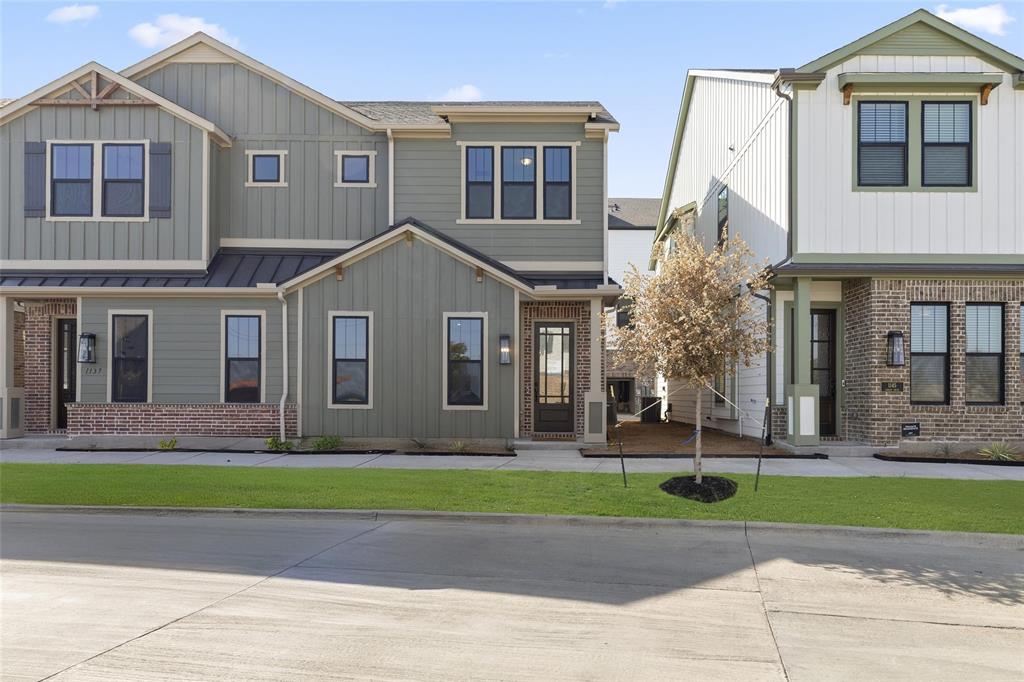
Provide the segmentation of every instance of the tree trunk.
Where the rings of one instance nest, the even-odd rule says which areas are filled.
[[[694,466],[695,480],[698,485],[702,484],[702,464],[701,460],[702,446],[702,397],[703,387],[699,386],[697,389],[695,423],[696,434],[695,447]]]

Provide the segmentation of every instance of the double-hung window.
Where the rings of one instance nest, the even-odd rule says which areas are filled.
[[[118,217],[140,217],[144,215],[144,146],[140,144],[123,144],[107,143],[102,145],[103,161],[102,215]]]
[[[467,146],[466,151],[466,167],[465,216],[469,219],[492,219],[494,215],[494,147],[485,147]]]
[[[261,367],[262,359],[261,316],[255,315],[228,314],[224,316],[225,351],[224,364],[224,402],[256,403],[261,401],[262,386]]]
[[[544,147],[544,219],[569,220],[572,216],[572,194],[571,190],[572,180],[571,148],[566,146]]]
[[[910,371],[910,401],[915,404],[949,404],[948,304],[911,304]]]
[[[111,402],[146,402],[149,398],[149,353],[150,343],[149,314],[111,314]]]
[[[93,215],[93,144],[53,144],[51,150],[51,199],[50,216],[87,217]]]
[[[370,361],[372,349],[371,322],[371,314],[356,314],[342,313],[332,315],[332,333],[331,404],[335,406],[345,406],[368,407],[372,406],[370,388]]]
[[[727,186],[722,188],[718,195],[718,223],[717,221],[718,229],[718,243],[722,244],[728,237],[729,211],[729,191]]]
[[[971,148],[972,114],[972,102],[922,102],[922,186],[970,187],[972,180],[972,152]]]
[[[536,147],[502,147],[502,202],[501,213],[502,219],[523,219],[532,220],[536,218]]]
[[[445,315],[446,379],[446,406],[485,406],[485,319],[481,316],[451,316]]]
[[[858,103],[858,161],[857,166],[858,186],[904,186],[908,184],[907,161],[908,102],[873,102],[863,101]]]
[[[1004,397],[1003,377],[1004,373],[1003,338],[1003,306],[999,304],[967,304],[966,309],[966,334],[967,340],[965,366],[966,400],[967,404],[1002,404]]]

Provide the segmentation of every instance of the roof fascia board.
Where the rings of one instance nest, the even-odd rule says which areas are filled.
[[[276,297],[278,290],[276,286],[266,287],[131,287],[104,286],[96,287],[74,286],[0,286],[0,294],[15,294],[21,297],[51,297],[55,295],[83,295],[98,296],[103,295],[115,297],[126,296],[161,297],[171,296],[224,297],[249,297],[253,296]],[[88,277],[84,275],[74,275],[78,277]]]
[[[388,124],[376,121],[334,100],[306,85],[270,67],[202,32],[197,33],[125,69],[120,73],[127,78],[136,78],[141,77],[157,69],[168,59],[181,52],[198,44],[203,44],[221,52],[242,65],[314,103],[368,130],[376,132],[385,132],[387,128],[411,130],[416,129],[447,129],[447,125],[442,123],[425,125],[411,124]]]
[[[442,114],[447,118],[450,123],[500,123],[504,122],[513,123],[585,123],[589,121],[590,113],[564,112],[541,112],[533,111],[511,112],[467,112],[455,112]]]
[[[655,243],[659,240],[662,233],[664,232],[671,192],[681,148],[681,142],[692,97],[696,76],[688,72],[686,78],[671,149],[669,163],[663,187],[662,200],[658,220],[656,226]]]
[[[83,76],[94,71],[123,89],[151,101],[178,118],[194,126],[211,134],[221,147],[231,147],[231,138],[212,122],[194,113],[96,62],[90,62],[0,109],[0,124],[5,123],[31,110],[34,102],[45,95],[65,86],[69,86]]]
[[[771,84],[774,78],[774,73],[763,73],[748,71],[738,71],[714,69],[692,69],[688,71],[689,75],[714,78],[762,83]]]
[[[969,46],[991,58],[1000,65],[1014,72],[1024,71],[1024,59],[922,9],[920,9],[853,41],[796,69],[800,73],[824,71],[858,53],[873,44],[914,24],[923,23]]]

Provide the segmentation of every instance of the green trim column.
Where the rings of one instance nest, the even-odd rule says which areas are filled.
[[[14,334],[14,299],[7,297],[0,297],[0,438],[11,438],[23,435],[23,408],[24,388],[14,387],[14,346],[16,342]]]
[[[812,279],[808,277],[798,277],[794,289],[793,317],[794,326],[792,356],[794,363],[793,371],[795,383],[789,386],[787,399],[788,441],[794,445],[815,445],[819,443],[819,390],[817,385],[811,383],[811,289]]]

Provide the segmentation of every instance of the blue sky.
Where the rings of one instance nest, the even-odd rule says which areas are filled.
[[[621,121],[622,131],[611,138],[609,180],[611,196],[660,196],[685,73],[688,68],[769,68],[799,66],[922,6],[917,3],[891,2],[638,2],[633,0],[581,2],[462,3],[248,2],[12,2],[0,0],[0,97],[18,97],[93,59],[117,71],[155,52],[176,37],[200,26],[263,62],[336,99],[439,99],[449,97],[496,99],[599,99]],[[966,28],[1015,53],[1024,53],[1024,3],[949,4],[945,11],[970,10],[955,16]]]

